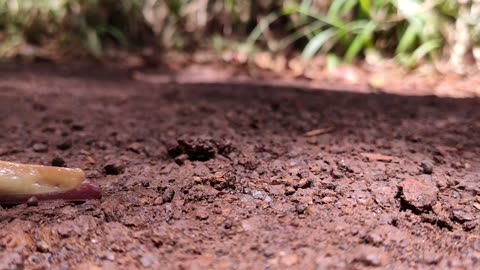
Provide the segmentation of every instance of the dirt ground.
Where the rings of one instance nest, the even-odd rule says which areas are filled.
[[[78,203],[58,201],[42,202],[37,206],[0,206],[0,269],[375,269],[474,269],[480,266],[480,100],[406,96],[298,89],[277,86],[213,84],[152,84],[133,80],[128,72],[99,70],[95,68],[74,71],[57,67],[36,65],[32,66],[1,66],[0,74],[0,160],[83,168],[90,179],[103,189],[102,199]]]

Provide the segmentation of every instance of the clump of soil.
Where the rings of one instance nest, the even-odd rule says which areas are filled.
[[[73,71],[34,66],[2,68],[0,75],[0,157],[5,160],[83,168],[90,179],[100,185],[104,193],[101,199],[79,203],[57,201],[0,207],[0,269],[145,269],[372,269],[378,267],[392,269],[474,269],[479,267],[480,241],[477,236],[480,232],[480,103],[478,99],[457,99],[318,91],[276,87],[206,84],[146,84],[128,79],[120,72],[91,70]]]

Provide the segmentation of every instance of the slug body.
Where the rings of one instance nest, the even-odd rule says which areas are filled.
[[[61,199],[74,201],[99,198],[101,195],[100,189],[92,183],[86,180],[84,172],[80,169],[74,169],[58,167],[37,165],[21,164],[10,162],[0,161],[0,203],[25,203],[30,197],[35,197],[39,200],[48,200]]]

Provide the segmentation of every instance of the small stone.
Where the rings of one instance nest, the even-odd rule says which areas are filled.
[[[441,204],[440,203],[436,203],[436,204],[432,206],[432,209],[435,214],[440,214],[442,212],[443,208]]]
[[[106,252],[101,258],[106,260],[113,261],[115,260],[115,254],[112,252]]]
[[[463,223],[474,220],[475,218],[472,214],[466,211],[462,210],[454,210],[452,213],[452,219],[457,222],[462,223]]]
[[[268,186],[268,193],[271,195],[278,195],[278,196],[286,194],[285,193],[285,186],[281,184],[279,185],[272,185]]]
[[[480,210],[480,203],[475,203],[477,202],[473,203],[473,206],[478,210]]]
[[[433,170],[433,166],[431,162],[426,160],[425,160],[421,162],[421,166],[424,174],[432,174]]]
[[[366,243],[370,243],[374,245],[380,245],[382,243],[383,239],[381,235],[379,233],[375,232],[371,232],[367,234],[365,240],[368,242]]]
[[[170,202],[173,200],[175,194],[175,190],[171,188],[167,188],[164,192],[162,196],[163,202],[169,203]]]
[[[49,252],[50,248],[50,247],[47,242],[43,241],[44,240],[40,240],[36,242],[36,247],[37,251],[44,253]]]
[[[154,205],[162,205],[164,201],[162,197],[157,197],[154,201]]]
[[[336,169],[333,169],[331,172],[331,176],[336,179],[339,179],[343,177],[343,173],[340,171]]]
[[[280,262],[283,266],[288,267],[290,267],[296,264],[297,264],[298,260],[299,260],[297,255],[293,254],[288,254],[290,255],[286,255],[280,258]]]
[[[207,220],[209,217],[209,213],[207,209],[202,207],[203,208],[198,208],[195,213],[196,218],[200,220]]]
[[[295,184],[295,188],[299,188],[303,189],[307,188],[311,186],[311,181],[307,179],[302,179],[297,183]]]
[[[291,195],[295,193],[295,189],[293,187],[289,186],[285,188],[285,195]]]
[[[263,254],[266,258],[270,258],[274,256],[275,255],[275,251],[270,247],[268,247],[264,249]]]
[[[105,165],[104,170],[107,175],[118,175],[124,172],[125,167],[121,161],[119,160],[113,160],[109,162]]]
[[[142,257],[141,256],[140,260],[139,260],[143,267],[148,267],[152,266],[154,261],[153,260],[152,256],[148,255],[146,255]]]
[[[297,204],[296,207],[296,212],[299,214],[304,214],[305,210],[305,206],[302,204]]]
[[[400,199],[405,203],[406,207],[411,208],[415,212],[426,212],[432,210],[432,206],[436,203],[438,190],[437,186],[422,183],[414,179],[407,179],[400,183],[399,187],[400,195]]]
[[[182,165],[184,164],[187,159],[188,161],[188,155],[184,154],[182,154],[174,158],[175,163],[179,164],[177,165]]]
[[[127,149],[135,153],[140,153],[142,152],[144,148],[143,145],[137,142],[136,142],[129,144],[127,147]]]
[[[323,198],[320,201],[324,204],[329,204],[334,202],[335,200],[335,198],[333,197],[327,196]]]
[[[224,228],[227,229],[231,229],[233,226],[232,222],[230,220],[226,220],[224,223]]]
[[[63,159],[59,157],[54,157],[56,158],[52,159],[51,164],[52,166],[59,167],[65,167],[66,163],[65,163],[64,159]]]
[[[48,146],[46,144],[42,143],[35,143],[32,147],[34,151],[39,153],[43,153],[48,151]]]
[[[379,248],[374,247],[370,246],[359,246],[355,252],[354,253],[355,256],[353,261],[361,263],[366,266],[377,266],[377,267],[385,264],[387,260],[387,255]]]
[[[368,159],[369,160],[379,161],[386,162],[390,162],[394,159],[392,158],[394,157],[386,155],[378,153],[361,153],[360,155]]]
[[[476,228],[478,224],[477,223],[476,221],[467,221],[469,222],[465,222],[462,226],[465,231],[470,231]]]
[[[36,206],[38,206],[38,198],[34,196],[30,197],[27,201],[27,206],[31,207]]]

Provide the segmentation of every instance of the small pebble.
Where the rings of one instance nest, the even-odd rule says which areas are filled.
[[[105,259],[110,261],[114,261],[115,259],[115,254],[112,252],[108,252],[105,254],[100,258]]]
[[[184,154],[182,154],[174,158],[175,162],[179,165],[183,165],[184,164],[187,159],[188,161],[188,155]]]
[[[371,232],[366,235],[365,239],[367,242],[368,243],[375,245],[379,245],[381,244],[383,240],[381,235],[379,233],[375,232]]]
[[[424,183],[417,180],[409,178],[410,179],[406,179],[399,184],[399,195],[400,199],[404,201],[405,205],[412,210],[418,212],[429,212],[436,203],[437,199],[438,188],[430,183]],[[451,197],[455,197],[452,194]]]
[[[287,186],[289,187],[286,187],[285,191],[285,195],[290,195],[294,194],[296,190],[292,187],[291,186]]]
[[[295,187],[298,188],[304,189],[310,187],[311,183],[311,181],[307,179],[302,179],[297,183],[296,182]]]
[[[154,205],[160,205],[164,203],[162,202],[164,202],[162,197],[157,197],[154,201]]]
[[[325,204],[329,204],[334,202],[335,200],[335,198],[333,197],[327,196],[323,198],[320,201]]]
[[[41,240],[40,240],[36,242],[36,249],[40,252],[44,253],[49,252],[50,248],[50,246],[45,241]]]
[[[426,161],[422,161],[421,164],[422,170],[424,174],[432,174],[433,170],[433,166],[431,162],[424,160]]]
[[[333,178],[338,179],[343,177],[343,173],[336,169],[334,169],[333,171],[332,169],[331,175]]]
[[[167,188],[164,192],[162,196],[163,202],[169,203],[170,202],[173,200],[175,194],[175,190],[171,188]]]
[[[27,201],[27,206],[31,207],[36,206],[38,206],[38,198],[34,196],[32,197],[30,197]]]
[[[136,142],[129,144],[127,147],[127,149],[135,153],[141,153],[144,148],[143,145],[137,142]]]
[[[200,220],[207,220],[209,217],[209,213],[206,209],[202,207],[202,208],[197,209],[196,213],[195,214],[196,218]]]
[[[46,144],[42,143],[35,143],[32,147],[35,152],[43,153],[48,151],[48,146]]]
[[[470,221],[463,223],[463,226],[462,226],[465,231],[470,231],[476,228],[478,224],[477,223],[476,221]]]
[[[270,247],[268,247],[264,249],[263,253],[266,258],[270,258],[274,256],[275,255],[275,251]]]
[[[475,218],[471,213],[463,210],[454,210],[452,213],[452,218],[456,221],[460,223],[463,223],[474,220]]]
[[[224,228],[227,229],[231,229],[233,226],[232,222],[230,220],[226,220],[224,223]]]
[[[148,267],[152,266],[153,262],[153,260],[152,256],[147,255],[143,256],[140,260],[140,264],[141,263],[143,267]]]
[[[280,262],[283,266],[287,267],[291,267],[296,264],[299,260],[298,256],[294,254],[290,254],[288,255],[283,256],[280,258]]]
[[[305,211],[305,206],[302,204],[297,204],[296,207],[296,212],[299,214],[303,214]]]

